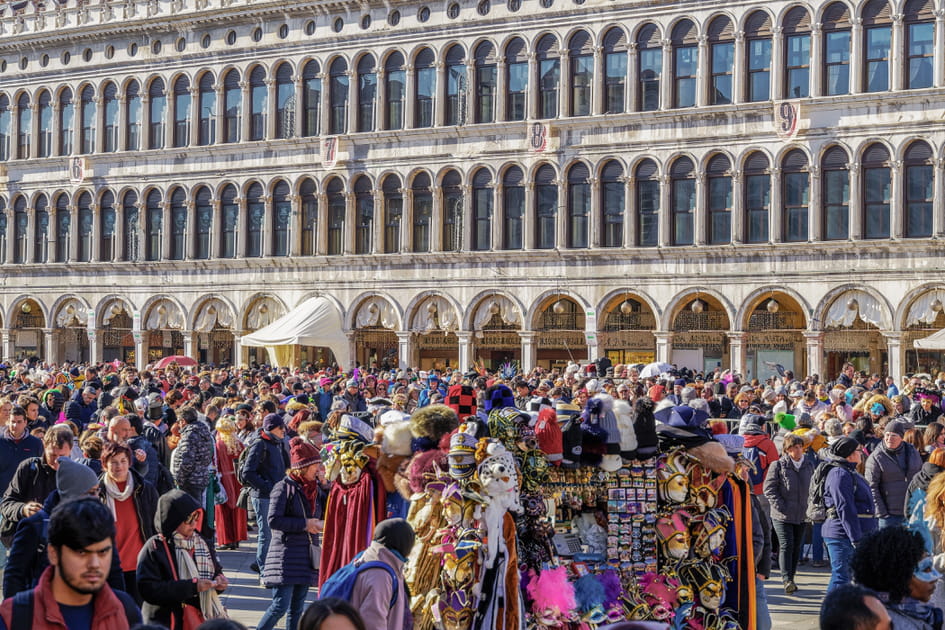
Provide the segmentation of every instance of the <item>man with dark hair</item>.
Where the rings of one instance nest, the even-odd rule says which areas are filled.
[[[81,432],[91,420],[93,415],[97,409],[97,404],[98,392],[96,388],[91,386],[87,386],[80,391],[76,391],[66,405],[64,410],[66,419],[74,422]]]
[[[30,457],[40,456],[43,451],[42,442],[36,437],[29,434],[25,410],[19,406],[13,406],[5,426],[0,429],[0,491],[4,491],[11,481],[18,465],[24,460]]]
[[[64,502],[52,512],[49,524],[47,552],[51,566],[44,571],[36,587],[5,600],[0,607],[0,630],[12,628],[13,620],[30,619],[28,626],[34,628],[62,627],[71,630],[124,630],[141,621],[140,612],[128,595],[111,589],[107,582],[113,550],[115,531],[114,517],[105,505],[95,498],[90,497]]]
[[[820,630],[891,630],[890,615],[874,592],[857,585],[847,584],[838,587],[829,592],[823,601],[820,613]]]

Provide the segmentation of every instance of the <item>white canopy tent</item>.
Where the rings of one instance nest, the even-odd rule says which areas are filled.
[[[932,350],[945,350],[945,328],[927,337],[913,341],[915,349]]]
[[[339,366],[347,368],[350,362],[349,343],[343,329],[342,317],[332,302],[324,297],[311,297],[290,312],[257,331],[241,337],[241,344],[245,346],[265,347],[273,364],[280,367],[287,366],[292,360],[296,346],[308,346],[327,347],[332,351]]]

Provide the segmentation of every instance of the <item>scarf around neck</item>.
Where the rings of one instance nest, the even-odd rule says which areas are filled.
[[[127,500],[131,496],[134,489],[134,483],[133,476],[129,471],[129,475],[127,479],[126,486],[124,491],[120,491],[116,482],[107,474],[104,477],[104,482],[106,493],[106,503],[115,518],[117,518],[116,506],[115,503]]]

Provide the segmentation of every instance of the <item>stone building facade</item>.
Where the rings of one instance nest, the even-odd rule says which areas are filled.
[[[207,0],[37,1],[6,4],[0,12],[0,329],[4,359],[36,354],[51,360],[149,360],[178,351],[215,363],[265,358],[238,340],[317,294],[336,304],[357,361],[419,365],[553,365],[606,355],[616,363],[673,362],[700,370],[722,365],[761,378],[780,366],[832,376],[847,359],[869,372],[937,371],[945,354],[913,350],[912,341],[944,327],[941,245],[945,230],[945,125],[941,103],[945,84],[945,9],[932,0],[690,3],[607,0],[498,0],[378,3]],[[301,360],[330,361],[326,349],[304,348]]]

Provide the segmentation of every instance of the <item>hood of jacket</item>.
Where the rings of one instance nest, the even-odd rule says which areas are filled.
[[[193,512],[201,508],[198,502],[183,490],[175,489],[164,494],[159,498],[155,515],[155,529],[169,539],[180,524],[184,522]]]
[[[916,489],[920,489],[927,490],[932,478],[945,470],[945,469],[930,462],[926,462],[922,466],[918,473],[914,476],[909,485],[909,491]]]
[[[199,420],[195,422],[186,424],[181,430],[181,436],[183,436],[192,433],[196,433],[200,438],[211,439],[210,429],[205,422]]]
[[[764,441],[769,439],[766,433],[763,432],[759,433],[752,433],[740,434],[744,436],[744,447],[747,448],[758,446]]]

